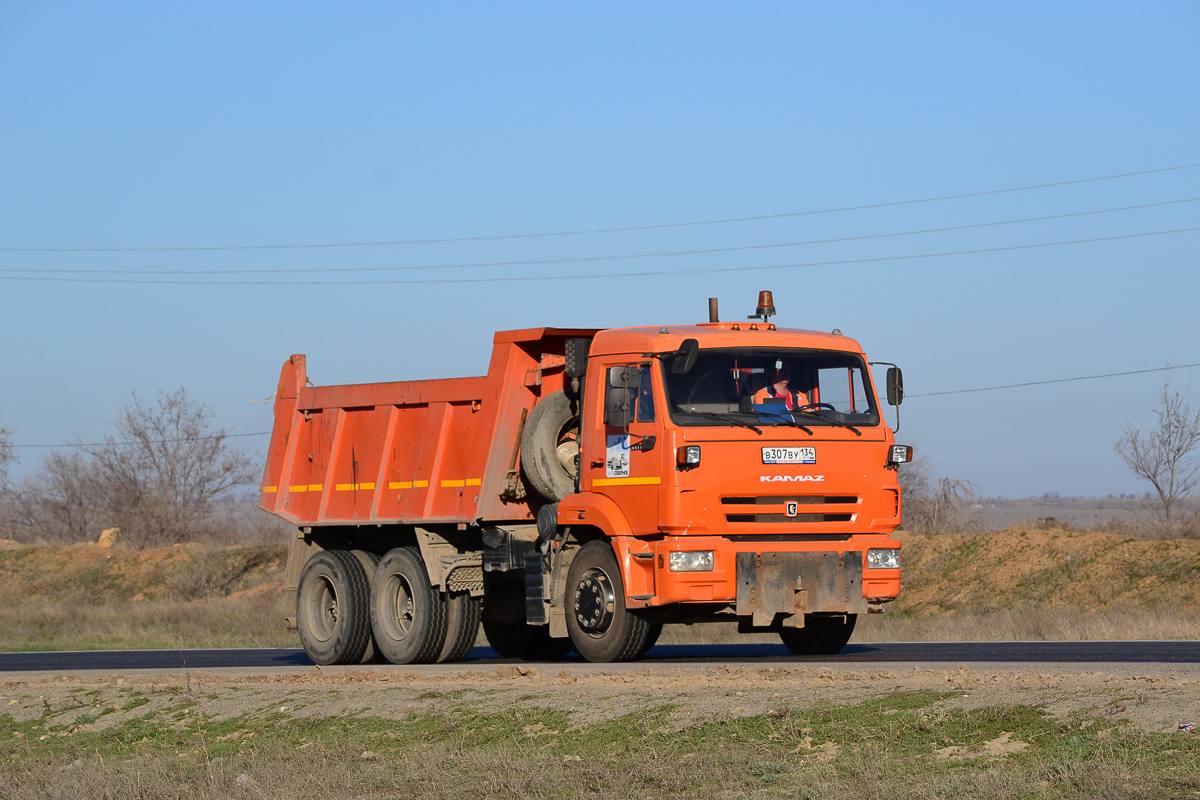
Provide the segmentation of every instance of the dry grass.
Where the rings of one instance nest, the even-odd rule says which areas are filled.
[[[284,549],[277,547],[212,547],[190,545],[146,551],[77,546],[57,548],[27,547],[0,550],[0,650],[63,650],[92,649],[295,646],[295,635],[283,629],[281,620],[286,614],[280,595]]]
[[[1158,613],[1137,609],[1120,609],[1090,612],[1068,607],[1054,609],[1026,608],[920,616],[887,613],[859,617],[851,643],[882,642],[1000,641],[1063,641],[1190,640],[1200,635],[1200,614],[1169,609]],[[664,644],[702,644],[779,643],[776,634],[739,634],[733,622],[687,626],[667,626],[659,641]]]
[[[284,606],[279,596],[255,596],[242,598],[188,601],[170,600],[89,604],[58,603],[35,599],[16,600],[11,597],[0,605],[0,650],[15,651],[127,649],[167,649],[209,647],[298,647],[295,633],[283,629]]]
[[[1106,533],[1092,533],[1041,524],[976,535],[897,534],[904,544],[904,590],[885,614],[861,617],[854,641],[1191,639],[1200,631],[1200,540],[1153,541]],[[189,545],[148,551],[108,550],[90,546],[0,548],[0,650],[253,646],[296,646],[296,635],[283,629],[280,620],[289,612],[278,600],[285,554],[283,547],[211,547]],[[668,626],[662,643],[776,642],[775,635],[739,636],[731,625]]]
[[[1107,609],[1100,611],[1087,611],[1073,607],[1039,608],[1035,607],[923,616],[875,615],[859,618],[853,642],[922,641],[1016,641],[1191,640],[1200,635],[1200,613],[1168,608],[1158,612],[1141,609]]]

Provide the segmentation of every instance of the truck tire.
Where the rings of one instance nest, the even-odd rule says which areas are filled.
[[[499,578],[489,574],[482,606],[482,628],[489,645],[502,658],[516,658],[532,661],[552,661],[560,659],[572,651],[572,644],[569,638],[553,638],[549,636],[548,626],[529,626],[525,620],[525,601],[523,581]]]
[[[663,624],[650,624],[648,627],[648,633],[646,639],[641,648],[639,655],[645,654],[656,644],[663,630]]]
[[[418,549],[410,546],[394,548],[381,559],[371,583],[370,600],[370,619],[376,645],[386,659],[394,664],[428,663],[438,659],[446,640],[448,617],[445,595],[432,585]]]
[[[314,554],[305,564],[300,577],[297,594],[297,628],[303,647],[315,664],[324,665],[360,663],[371,641],[371,626],[369,605],[370,593],[366,572],[358,558],[345,550],[326,550]]]
[[[489,645],[501,658],[517,658],[527,661],[555,661],[563,658],[573,650],[573,644],[569,638],[554,638],[549,635],[548,626],[531,626],[524,623],[498,622],[485,620],[482,625]]]
[[[583,545],[571,562],[566,585],[566,619],[568,630],[576,651],[587,660],[593,662],[627,661],[638,656],[650,632],[650,625],[644,618],[628,610],[624,602],[624,590],[618,565],[611,545],[606,541],[596,540]]]
[[[525,475],[533,489],[550,502],[557,502],[574,493],[577,467],[575,463],[579,448],[578,438],[579,424],[578,416],[567,396],[561,390],[549,394],[534,406],[528,417],[521,437],[520,458]]]
[[[780,630],[780,637],[784,645],[796,655],[831,655],[840,652],[848,642],[854,630],[857,614],[835,615],[820,615],[806,614],[804,628],[787,628]]]
[[[364,570],[369,585],[380,559],[380,555],[363,550],[354,550],[350,552],[358,559]],[[367,664],[372,663],[380,663],[385,661],[374,644],[374,638],[372,633],[365,651],[359,663]]]
[[[472,597],[469,592],[447,593],[446,599],[447,611],[447,632],[444,645],[436,660],[440,663],[462,661],[473,647],[479,631],[481,612],[480,598]]]

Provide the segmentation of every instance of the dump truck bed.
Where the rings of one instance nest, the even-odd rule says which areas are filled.
[[[566,338],[594,336],[595,330],[534,329],[496,333],[487,377],[328,386],[307,386],[306,358],[295,354],[283,366],[275,402],[275,418],[261,490],[260,507],[299,526],[377,523],[467,523],[475,521],[527,521],[533,518],[528,501],[516,487],[520,433],[525,416],[539,398],[563,387],[563,357]]]

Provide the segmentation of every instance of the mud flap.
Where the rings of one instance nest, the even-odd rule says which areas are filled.
[[[736,557],[736,612],[739,617],[750,617],[754,628],[788,627],[803,627],[805,613],[839,612],[844,613],[866,613],[867,605],[862,593],[862,552],[849,551],[841,554],[837,552],[802,552],[766,553],[739,552]]]

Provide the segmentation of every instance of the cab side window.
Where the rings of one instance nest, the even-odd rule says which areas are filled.
[[[607,425],[624,428],[630,422],[654,422],[656,417],[652,385],[652,373],[649,365],[629,365],[625,366],[610,367],[607,371],[604,420]]]
[[[647,365],[641,365],[636,415],[637,422],[655,422],[655,412],[651,368]]]

